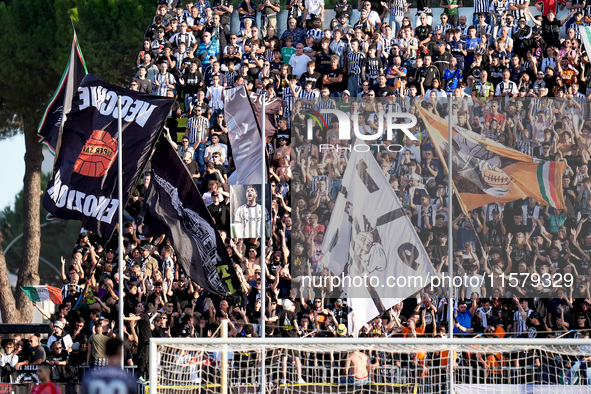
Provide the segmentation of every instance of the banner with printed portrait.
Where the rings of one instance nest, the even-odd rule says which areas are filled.
[[[261,185],[231,185],[230,194],[231,234],[232,238],[259,238],[261,234],[262,206],[261,203]],[[271,194],[269,186],[266,185],[265,212],[266,217],[265,220],[266,225],[265,230],[266,237],[270,237],[270,224]]]

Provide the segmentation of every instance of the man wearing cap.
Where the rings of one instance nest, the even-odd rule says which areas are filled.
[[[156,259],[151,256],[151,252],[154,247],[146,245],[147,246],[140,246],[137,248],[140,252],[140,257],[136,258],[135,263],[139,265],[146,278],[151,278],[153,271],[158,269],[158,263]]]
[[[493,219],[487,222],[483,229],[483,235],[496,246],[501,246],[506,233],[506,229],[501,219],[502,217],[498,209],[492,209],[492,215]]]
[[[64,350],[70,351],[73,343],[71,336],[66,332],[64,330],[64,324],[62,320],[58,320],[53,323],[53,329],[51,334],[47,341],[47,346],[50,347],[52,346],[53,342],[59,341],[63,346]]]
[[[438,42],[436,45],[436,52],[432,55],[433,59],[433,63],[437,68],[439,72],[439,76],[442,77],[447,69],[449,68],[451,58],[453,57],[451,53],[447,48],[447,44],[444,42]]]
[[[347,304],[343,302],[343,298],[337,298],[333,304],[332,313],[336,321],[335,323],[337,326],[337,334],[339,334],[339,328],[343,325],[346,332],[342,335],[346,335],[347,329],[348,319],[348,315],[353,311]]]
[[[159,55],[163,52],[165,44],[168,42],[164,37],[164,28],[161,27],[156,30],[156,38],[152,41],[151,46],[152,50],[155,55]]]

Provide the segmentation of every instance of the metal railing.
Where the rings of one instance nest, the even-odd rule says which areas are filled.
[[[378,352],[388,348],[392,354],[405,354],[398,366],[393,360],[382,361],[373,372],[372,385],[381,385],[385,387],[411,387],[419,393],[439,393],[447,391],[449,384],[528,384],[559,385],[588,384],[586,366],[576,371],[567,366],[534,365],[533,358],[522,359],[521,367],[506,362],[497,367],[486,368],[476,361],[465,359],[453,368],[453,377],[452,381],[445,356],[433,365],[417,363],[411,356],[415,351],[467,351],[467,346],[480,346],[487,349],[477,351],[483,354],[511,351],[517,347],[545,348],[548,352],[564,350],[584,355],[583,346],[591,346],[591,340],[569,339],[537,339],[517,338],[490,340],[479,338],[328,338],[303,339],[299,338],[153,338],[150,343],[150,393],[156,393],[160,379],[168,380],[167,387],[174,389],[174,380],[185,386],[189,383],[193,388],[213,389],[220,386],[221,364],[217,356],[208,357],[212,362],[200,371],[198,381],[191,382],[167,374],[180,374],[178,367],[170,368],[158,365],[158,345],[186,345],[188,350],[194,350],[202,346],[206,353],[218,353],[222,345],[227,345],[229,354],[228,367],[228,386],[233,387],[251,387],[258,391],[261,380],[260,359],[265,358],[265,375],[268,387],[282,384],[283,372],[281,357],[285,349],[301,348],[302,376],[308,385],[340,386],[343,375],[343,357],[315,357],[319,354],[331,354],[330,346],[341,346],[333,352],[348,353],[354,346],[361,348],[370,346]],[[246,347],[260,352],[259,358],[241,362],[239,352]],[[294,365],[287,364],[287,384],[292,385],[297,379]],[[343,350],[343,346],[352,345],[348,350]],[[326,351],[317,346],[328,346]],[[400,346],[399,350],[390,346]],[[563,377],[569,375],[568,380]]]

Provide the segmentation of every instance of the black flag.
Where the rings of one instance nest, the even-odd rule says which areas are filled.
[[[79,87],[66,121],[59,151],[54,166],[54,175],[44,196],[43,205],[52,214],[60,218],[81,220],[86,228],[105,238],[110,238],[117,223],[117,210],[121,205],[116,192],[118,178],[116,161],[120,146],[118,132],[118,96],[121,96],[122,107],[123,161],[123,206],[124,206],[161,132],[165,120],[173,103],[173,99],[143,94],[106,83],[89,74],[83,80]]]
[[[240,297],[242,293],[241,286],[232,262],[228,255],[223,242],[197,188],[193,182],[191,175],[171,145],[165,140],[161,140],[151,159],[152,177],[145,199],[145,204],[141,214],[139,230],[143,235],[166,234],[170,239],[179,263],[187,274],[198,284],[207,290],[216,294]]]
[[[38,128],[38,138],[39,142],[47,146],[51,153],[55,154],[58,144],[60,132],[64,123],[64,116],[70,110],[72,101],[77,89],[87,72],[86,66],[77,39],[76,33],[74,32],[70,55],[68,63],[57,88],[46,109]]]

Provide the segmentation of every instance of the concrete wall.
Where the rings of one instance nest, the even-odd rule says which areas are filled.
[[[281,10],[278,16],[278,36],[281,36],[282,32],[287,28],[287,20],[288,10]],[[464,7],[459,9],[459,15],[465,15],[468,19],[468,24],[471,24],[474,11],[473,7]],[[238,15],[237,8],[232,16],[231,25],[231,32],[239,31],[240,21]],[[325,24],[324,28],[328,28],[331,20],[335,17],[335,12],[331,9],[325,10]],[[444,9],[440,8],[433,8],[434,25],[439,24],[439,18]],[[415,21],[416,9],[412,8],[406,14],[414,25]],[[359,12],[355,9],[352,13],[349,23],[354,24],[359,18]],[[560,20],[568,15],[568,11],[566,8],[558,12],[557,18]],[[530,7],[531,14],[535,16],[540,14],[535,7]],[[260,25],[260,14],[257,14],[257,25]],[[564,35],[565,30],[564,25],[562,28],[562,32]]]

